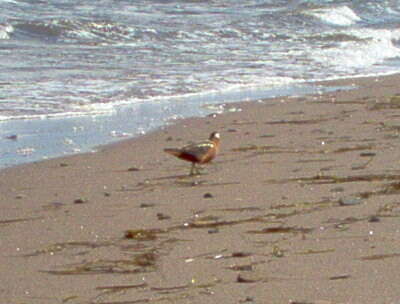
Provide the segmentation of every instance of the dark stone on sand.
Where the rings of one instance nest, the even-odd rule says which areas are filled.
[[[155,204],[149,203],[143,203],[138,207],[142,208],[146,208],[153,207],[155,206]]]
[[[213,195],[210,193],[205,193],[203,196],[203,198],[213,198]]]
[[[136,171],[140,171],[140,169],[136,167],[132,167],[128,168],[128,171],[131,172]]]
[[[380,218],[378,216],[374,215],[373,215],[369,217],[368,222],[374,223],[379,222],[380,222]]]
[[[110,197],[111,195],[112,194],[108,192],[104,192],[104,196],[106,197]]]
[[[252,255],[251,253],[245,252],[233,252],[232,255],[232,257],[239,258],[247,257]]]
[[[244,300],[240,301],[240,303],[243,303],[254,302],[254,298],[252,297],[247,296]]]
[[[329,280],[341,280],[350,278],[351,276],[347,274],[342,274],[344,275],[340,275],[329,277]]]
[[[74,204],[83,204],[88,202],[87,199],[81,198],[76,199],[74,200]]]
[[[60,167],[66,167],[69,165],[66,163],[60,163]]]
[[[171,219],[171,217],[162,213],[157,213],[157,216],[158,220],[166,220]]]
[[[363,157],[371,157],[376,156],[376,153],[372,152],[364,152],[360,153],[360,156]]]
[[[238,283],[252,283],[256,282],[256,280],[249,278],[245,278],[240,274],[238,274],[236,281]]]

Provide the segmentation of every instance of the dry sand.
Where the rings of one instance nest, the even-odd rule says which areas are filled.
[[[100,148],[100,152],[55,159],[1,170],[0,175],[0,293],[1,303],[119,303],[400,303],[400,227],[400,165],[399,160],[400,100],[399,75],[385,77],[338,81],[331,85],[357,84],[357,89],[299,98],[284,98],[251,103],[231,104],[226,108],[242,109],[213,117],[189,119],[139,138]],[[162,152],[163,148],[185,145],[188,141],[206,138],[215,129],[222,134],[222,152],[201,176],[187,177],[191,165]]]

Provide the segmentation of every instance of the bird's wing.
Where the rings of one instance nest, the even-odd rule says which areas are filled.
[[[189,145],[182,148],[182,150],[183,152],[191,155],[200,161],[210,150],[210,149],[214,148],[214,143],[207,141],[198,143]]]

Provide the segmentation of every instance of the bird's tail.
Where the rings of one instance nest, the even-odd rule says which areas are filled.
[[[165,152],[172,155],[177,156],[181,155],[181,151],[180,149],[172,148],[166,148],[168,149],[164,149],[164,153]]]

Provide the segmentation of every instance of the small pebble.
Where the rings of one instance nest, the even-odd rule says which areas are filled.
[[[253,254],[246,252],[233,252],[232,255],[232,257],[240,258],[245,257],[251,256]]]
[[[211,228],[213,229],[209,229],[208,232],[210,234],[212,234],[219,233],[219,229],[217,228]]]
[[[342,206],[348,206],[361,204],[362,201],[361,198],[357,197],[349,197],[345,198],[341,198],[339,201],[339,204]]]
[[[162,213],[157,213],[157,216],[158,220],[166,220],[171,218],[171,217]]]
[[[364,152],[360,153],[360,156],[363,157],[371,157],[376,156],[376,153],[370,152]]]
[[[210,193],[205,193],[203,196],[203,198],[213,198],[213,195]]]
[[[245,278],[240,274],[238,274],[236,281],[236,282],[241,283],[253,283],[257,281],[251,278]]]
[[[344,275],[340,275],[329,277],[329,280],[338,280],[347,279],[351,277],[351,276],[347,274],[342,274]]]
[[[374,223],[379,222],[380,222],[380,218],[378,216],[374,215],[373,215],[369,217],[368,222]]]
[[[104,192],[104,196],[106,197],[110,197],[111,195],[112,194],[108,192]]]
[[[87,200],[86,199],[78,198],[80,199],[75,199],[74,202],[74,204],[82,204],[87,203]]]
[[[254,297],[249,297],[248,295],[245,299],[240,301],[239,303],[243,303],[254,302]]]
[[[284,253],[278,246],[274,246],[272,253],[272,256],[279,258],[280,258],[284,257]]]
[[[138,207],[143,208],[154,207],[155,205],[156,204],[148,203],[143,203]]]
[[[140,171],[140,169],[136,167],[132,167],[128,168],[128,171],[131,172],[136,171]]]

